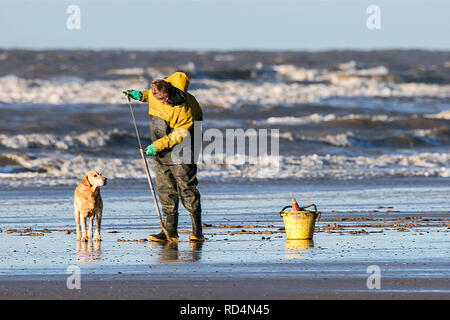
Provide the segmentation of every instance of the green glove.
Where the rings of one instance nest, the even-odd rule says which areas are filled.
[[[156,155],[156,151],[154,145],[152,144],[148,146],[145,150],[146,155],[149,156],[154,156]]]
[[[140,100],[140,91],[134,90],[135,89],[130,89],[128,90],[123,92],[125,95],[135,100]]]

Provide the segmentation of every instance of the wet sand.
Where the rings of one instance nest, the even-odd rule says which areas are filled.
[[[319,270],[308,274],[312,277],[300,277],[285,279],[274,275],[270,277],[262,273],[260,279],[250,278],[243,278],[238,274],[229,273],[226,280],[220,277],[204,279],[186,280],[189,276],[183,279],[164,280],[138,279],[142,277],[99,275],[97,280],[82,280],[81,289],[67,290],[65,278],[56,280],[51,277],[41,279],[34,277],[30,280],[23,280],[4,279],[0,281],[0,299],[119,299],[184,300],[281,300],[304,299],[431,299],[449,299],[449,293],[450,281],[447,277],[428,279],[417,277],[406,277],[383,278],[381,289],[367,290],[365,282],[364,273],[343,277],[323,273]],[[436,268],[431,264],[430,269]]]
[[[148,234],[159,231],[156,215],[148,210],[151,204],[144,185],[131,186],[126,192],[113,184],[102,193],[105,205],[101,243],[90,241],[86,243],[77,242],[72,219],[71,190],[61,189],[47,193],[34,190],[26,190],[20,194],[4,193],[1,199],[0,266],[0,299],[179,299],[198,300],[221,299],[268,300],[315,299],[450,299],[449,235],[448,188],[438,185],[410,187],[405,184],[394,187],[370,186],[361,187],[353,185],[315,188],[287,185],[267,186],[243,185],[237,190],[232,186],[221,185],[214,189],[206,187],[202,192],[204,207],[204,232],[208,240],[202,244],[189,243],[190,220],[185,210],[180,213],[179,242],[170,244],[151,243],[146,240]],[[322,213],[321,219],[317,222],[313,241],[295,241],[286,239],[283,222],[277,212],[295,196],[304,203],[315,202]],[[67,285],[73,267],[79,268],[81,289],[69,289]],[[370,265],[380,269],[380,288],[369,288]]]

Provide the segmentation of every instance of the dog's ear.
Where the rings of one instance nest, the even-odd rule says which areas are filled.
[[[87,187],[91,187],[92,186],[89,181],[88,176],[88,174],[86,174],[83,178],[81,182],[81,184],[87,186]]]

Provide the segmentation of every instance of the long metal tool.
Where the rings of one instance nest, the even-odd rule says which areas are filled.
[[[147,160],[145,156],[143,147],[142,146],[138,130],[135,119],[134,113],[132,107],[131,101],[129,95],[128,97],[128,102],[133,122],[135,129],[140,151],[141,157],[144,163],[144,165],[148,181],[152,194],[156,210],[162,230],[166,236],[167,240],[171,242],[172,240],[170,237],[168,232],[164,225],[161,214],[156,196],[155,190],[153,184],[148,166]]]

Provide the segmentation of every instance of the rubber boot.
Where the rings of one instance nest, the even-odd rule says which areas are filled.
[[[171,214],[165,215],[165,226],[168,232],[170,237],[171,237],[172,241],[176,241],[178,238],[177,228],[178,226],[178,213],[174,214]]]
[[[190,215],[192,223],[192,233],[189,238],[190,241],[204,241],[206,240],[203,235],[202,230],[201,213],[197,212],[198,213],[191,213]]]
[[[162,242],[167,241],[167,238],[164,232],[162,230],[161,232],[157,234],[153,234],[149,235],[148,239],[149,241]]]
[[[177,229],[178,223],[178,214],[172,214],[168,215],[164,215],[165,224],[164,222],[165,227],[168,232],[171,239],[171,241],[177,241],[178,239]],[[149,242],[150,241],[157,241],[159,242],[168,241],[167,237],[163,231],[161,231],[161,232],[157,234],[153,234],[148,237]]]

